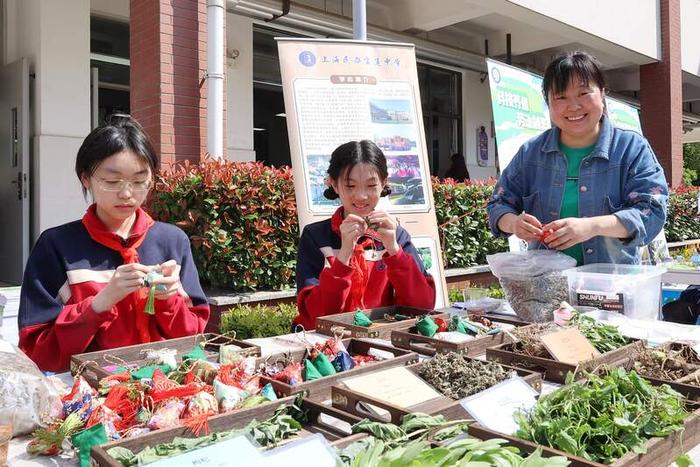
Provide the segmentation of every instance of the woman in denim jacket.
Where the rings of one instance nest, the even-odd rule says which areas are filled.
[[[496,235],[514,234],[530,243],[530,248],[547,248],[559,250],[577,259],[578,264],[601,263],[639,263],[638,247],[648,243],[660,232],[665,224],[668,189],[664,174],[647,140],[636,132],[615,128],[606,114],[604,77],[596,60],[585,52],[571,52],[557,58],[547,67],[543,82],[543,92],[554,127],[522,145],[515,157],[501,175],[487,208],[491,230]]]

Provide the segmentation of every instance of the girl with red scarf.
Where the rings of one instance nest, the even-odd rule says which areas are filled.
[[[159,160],[148,138],[139,124],[128,116],[114,116],[107,125],[95,129],[87,136],[77,154],[76,173],[81,182],[84,194],[89,192],[94,202],[82,219],[44,231],[33,249],[25,270],[21,293],[19,315],[19,347],[44,371],[63,371],[68,368],[70,357],[74,354],[191,335],[203,332],[209,313],[209,307],[200,285],[186,234],[175,226],[155,221],[141,208],[153,183],[153,176],[159,165]],[[151,270],[161,273],[155,280],[155,314],[146,314],[144,310],[148,293],[146,278]]]
[[[330,219],[307,225],[302,233],[298,250],[296,275],[298,292],[297,301],[299,312],[295,322],[313,330],[317,317],[338,313],[397,304],[432,309],[435,302],[435,285],[431,276],[427,273],[407,231],[397,224],[396,219],[385,212],[376,208],[380,198],[389,194],[387,164],[383,152],[370,140],[348,142],[340,146],[332,153],[328,172],[330,186],[323,194],[328,199],[340,199],[341,205]]]

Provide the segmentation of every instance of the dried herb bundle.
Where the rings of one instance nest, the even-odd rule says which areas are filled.
[[[512,372],[508,372],[498,363],[473,359],[468,357],[466,352],[452,352],[443,354],[438,354],[423,365],[419,371],[419,376],[429,383],[445,396],[458,400],[486,389],[512,376]]]
[[[551,356],[540,339],[540,336],[546,333],[562,329],[562,328],[552,322],[548,323],[537,324],[516,328],[512,332],[517,341],[513,346],[514,351],[529,356],[534,357],[551,358]]]
[[[500,283],[503,288],[507,300],[515,311],[519,318],[532,322],[545,322],[553,320],[553,312],[561,302],[568,299],[568,281],[565,275],[559,270],[533,277],[527,280],[517,280],[506,278],[500,278]]]
[[[570,326],[577,328],[591,343],[599,352],[604,353],[617,349],[629,343],[629,339],[620,334],[616,326],[598,322],[592,318],[576,312],[569,322]],[[533,357],[552,358],[541,341],[540,336],[552,332],[558,331],[566,328],[550,322],[517,328],[512,332],[518,341],[512,348],[518,353]]]
[[[634,368],[640,375],[671,381],[681,382],[692,385],[700,386],[700,365],[688,362],[688,355],[687,349],[693,351],[687,345],[678,350],[673,350],[661,348],[652,349],[646,347],[636,358],[634,364]]]

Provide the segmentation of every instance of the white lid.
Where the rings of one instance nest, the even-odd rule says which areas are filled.
[[[666,268],[662,266],[640,265],[617,264],[603,263],[595,263],[569,269],[563,272],[569,277],[579,275],[610,275],[635,276],[641,279],[659,276],[666,272]]]

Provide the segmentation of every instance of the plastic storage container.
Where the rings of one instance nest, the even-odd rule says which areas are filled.
[[[602,264],[591,264],[570,269],[565,271],[568,281],[570,303],[574,306],[592,306],[603,310],[620,312],[629,317],[637,319],[658,320],[661,304],[661,276],[667,269],[659,266],[622,265]]]

